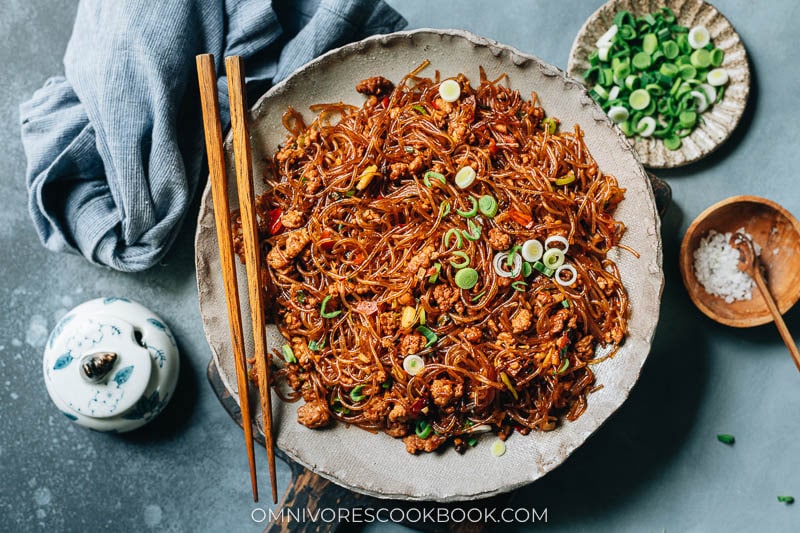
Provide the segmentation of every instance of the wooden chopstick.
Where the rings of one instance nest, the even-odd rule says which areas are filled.
[[[261,285],[261,258],[255,209],[255,200],[251,152],[246,110],[246,92],[243,62],[241,56],[228,56],[225,61],[228,85],[236,174],[244,241],[245,255],[254,342],[254,351],[262,411],[262,416],[270,473],[273,502],[277,504],[277,491],[272,423],[270,381],[270,371],[266,351],[264,291]]]
[[[246,446],[254,501],[258,502],[258,490],[248,389],[248,383],[237,280],[229,212],[228,187],[223,147],[223,143],[213,54],[203,54],[196,57],[202,109],[215,219],[227,305],[228,317],[232,343]]]

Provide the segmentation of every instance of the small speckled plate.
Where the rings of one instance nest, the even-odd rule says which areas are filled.
[[[703,122],[688,136],[684,138],[681,148],[675,151],[667,150],[660,139],[638,137],[630,139],[643,164],[651,168],[675,168],[694,162],[713,152],[729,137],[738,124],[747,104],[750,86],[750,73],[747,55],[743,43],[731,24],[715,7],[701,0],[610,0],[593,13],[580,30],[573,43],[568,64],[568,74],[582,81],[583,74],[589,67],[588,56],[596,48],[595,43],[612,25],[615,14],[622,10],[629,10],[635,17],[658,11],[662,7],[667,6],[675,13],[678,23],[689,28],[701,24],[708,29],[713,44],[725,52],[724,62],[721,66],[729,72],[729,80],[723,99],[701,115]]]
[[[593,433],[626,399],[647,356],[658,317],[663,278],[660,227],[652,192],[645,173],[629,144],[585,91],[581,84],[568,78],[563,71],[509,47],[459,30],[420,30],[373,37],[326,54],[303,67],[265,94],[250,111],[254,175],[263,176],[267,161],[287,136],[280,118],[290,104],[310,121],[309,106],[315,103],[341,101],[360,106],[365,99],[354,90],[360,80],[380,74],[396,82],[426,59],[432,63],[422,74],[432,76],[437,68],[445,78],[462,72],[477,83],[481,65],[491,80],[506,72],[510,86],[529,98],[533,90],[547,113],[561,118],[563,127],[569,130],[578,123],[584,131],[586,144],[604,172],[614,175],[627,193],[615,216],[628,226],[622,242],[640,253],[638,258],[615,247],[609,257],[617,263],[630,300],[629,335],[617,355],[594,368],[601,389],[590,395],[586,412],[574,422],[566,422],[554,431],[511,436],[504,456],[496,458],[489,453],[492,436],[484,436],[476,447],[461,456],[450,446],[440,452],[411,456],[400,440],[341,424],[322,430],[310,430],[296,421],[297,404],[287,404],[274,397],[275,439],[278,447],[289,457],[318,474],[352,490],[377,497],[443,501],[468,500],[509,491],[536,480],[559,465]],[[234,398],[238,398],[210,191],[207,186],[199,215],[196,239],[196,264],[201,312],[207,337],[222,380]],[[268,327],[268,343],[273,349],[285,343],[273,325]],[[228,175],[235,176],[229,136],[226,145]],[[250,320],[244,320],[245,343],[252,347]],[[240,294],[246,294],[244,269],[239,265]],[[231,203],[235,206],[235,180],[231,177]],[[243,316],[249,316],[249,309],[243,301]]]

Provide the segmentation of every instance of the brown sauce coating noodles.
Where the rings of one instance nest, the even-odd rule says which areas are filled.
[[[579,126],[563,132],[538,104],[534,93],[529,101],[504,85],[505,78],[489,81],[483,71],[476,87],[462,74],[454,78],[461,88],[460,97],[450,104],[440,97],[438,71],[433,79],[419,76],[427,62],[396,85],[381,77],[366,79],[357,88],[368,96],[362,108],[339,103],[313,106],[316,119],[309,125],[291,108],[282,121],[291,135],[273,158],[273,173],[266,178],[270,191],[258,199],[270,288],[278,326],[288,344],[278,356],[292,360],[274,374],[294,390],[286,400],[305,400],[298,413],[300,423],[319,428],[334,420],[403,438],[408,452],[431,451],[450,439],[463,452],[474,433],[488,425],[504,439],[512,431],[553,430],[562,419],[573,420],[585,412],[588,394],[597,387],[591,367],[597,346],[607,346],[612,354],[623,341],[627,330],[628,299],[616,266],[606,255],[619,242],[625,227],[612,216],[624,193],[614,177],[601,172],[584,143]],[[574,284],[558,283],[554,274],[521,259],[519,245],[556,236],[567,240],[566,264],[574,268]],[[457,172],[467,165],[476,171],[475,182],[463,189],[454,183]],[[473,200],[491,196],[497,207],[472,215]],[[474,287],[457,278],[461,267],[477,271]],[[413,376],[403,365],[418,355],[425,365]],[[562,283],[571,277],[568,271],[560,273]]]

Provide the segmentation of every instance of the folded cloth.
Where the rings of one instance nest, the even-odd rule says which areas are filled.
[[[41,241],[50,250],[80,253],[93,262],[124,271],[141,271],[158,263],[174,240],[201,180],[204,146],[194,56],[206,52],[214,54],[218,73],[223,72],[224,55],[241,55],[245,60],[249,96],[257,95],[327,49],[377,33],[387,33],[404,27],[405,20],[380,0],[187,0],[179,2],[110,2],[102,0],[81,0],[64,60],[65,76],[51,78],[20,109],[22,140],[28,161],[27,180],[30,213]],[[228,120],[226,83],[219,81],[224,127]]]

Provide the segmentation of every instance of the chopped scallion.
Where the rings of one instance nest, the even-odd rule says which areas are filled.
[[[445,248],[450,248],[450,242],[452,237],[455,237],[456,241],[455,244],[458,249],[462,248],[463,244],[461,233],[457,228],[451,228],[446,232],[444,236],[443,241]]]
[[[455,274],[454,279],[457,286],[462,289],[471,289],[477,284],[479,277],[478,271],[470,267],[462,268]]]
[[[309,341],[308,346],[311,351],[319,351],[324,348],[326,342],[324,338],[322,340],[318,342],[314,340]]]
[[[355,402],[359,402],[367,397],[361,393],[365,387],[365,385],[361,384],[355,387],[350,393],[350,398]]]
[[[433,284],[437,282],[442,267],[441,263],[437,262],[433,265],[434,271],[435,269],[434,273],[429,276],[429,283]]]
[[[481,237],[482,226],[476,223],[472,219],[468,219],[467,223],[468,227],[468,231],[466,230],[462,230],[462,234],[465,239],[472,241],[476,241]]]
[[[481,214],[489,218],[493,218],[496,214],[498,209],[498,204],[494,197],[487,195],[482,195],[478,202],[479,209]]]
[[[425,348],[429,347],[438,341],[438,336],[434,332],[424,325],[421,325],[416,328],[417,332],[421,334],[426,338],[427,342]]]
[[[423,177],[423,182],[427,187],[431,187],[432,185],[431,179],[435,179],[441,183],[446,185],[446,179],[441,173],[433,171],[427,171]]]
[[[332,295],[327,295],[323,300],[321,304],[320,310],[320,314],[322,318],[327,318],[325,319],[334,318],[341,314],[342,310],[338,310],[330,312],[326,311],[326,307],[328,303],[332,297]]]
[[[511,287],[515,290],[520,292],[524,292],[525,291],[527,287],[527,283],[523,281],[516,281],[511,283]]]
[[[454,251],[453,255],[462,259],[461,261],[457,261],[451,260],[450,263],[454,268],[459,269],[469,266],[470,262],[470,258],[465,252],[461,251]]]
[[[471,208],[467,211],[463,211],[456,209],[455,213],[462,217],[467,218],[471,218],[477,215],[479,207],[479,202],[471,195],[467,197],[471,203]]]
[[[416,425],[415,434],[421,439],[426,439],[429,437],[433,430],[431,426],[427,421],[423,420],[419,420]]]
[[[292,349],[288,344],[284,344],[281,349],[284,359],[288,363],[298,363],[294,353]]]
[[[734,436],[730,434],[717,434],[717,439],[721,442],[729,445],[734,444],[735,440]]]

